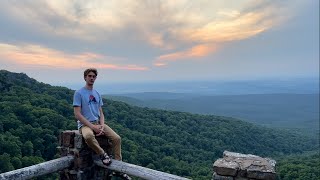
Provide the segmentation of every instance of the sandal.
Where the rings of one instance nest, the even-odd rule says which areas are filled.
[[[114,171],[113,175],[119,177],[124,180],[132,180],[132,178],[126,174],[125,173],[115,172]]]
[[[100,159],[101,159],[103,164],[107,166],[109,166],[112,162],[111,158],[109,157],[107,153],[102,153],[104,154],[100,155]]]

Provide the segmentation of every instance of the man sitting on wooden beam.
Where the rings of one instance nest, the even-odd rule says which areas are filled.
[[[73,101],[74,113],[78,123],[78,128],[88,146],[94,150],[100,157],[104,165],[110,165],[112,161],[108,154],[101,148],[95,136],[104,136],[112,141],[113,151],[114,149],[114,155],[116,160],[122,160],[121,151],[121,137],[115,132],[107,125],[105,124],[105,120],[102,108],[103,104],[101,96],[93,87],[93,86],[98,74],[97,70],[95,68],[91,68],[84,71],[84,80],[86,81],[86,85],[80,89],[75,92]],[[124,179],[131,179],[127,174],[121,173],[119,175]]]

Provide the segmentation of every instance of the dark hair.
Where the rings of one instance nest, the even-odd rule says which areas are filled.
[[[97,69],[93,68],[89,68],[85,70],[84,73],[84,78],[91,72],[93,72],[97,77],[98,74]]]

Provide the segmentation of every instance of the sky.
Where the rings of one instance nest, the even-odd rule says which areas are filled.
[[[14,72],[22,72],[39,81],[55,85],[59,84],[83,82],[83,71],[87,68],[94,67],[98,69],[98,79],[100,83],[117,82],[149,82],[199,80],[234,80],[276,78],[319,77],[319,0],[232,0],[225,1],[217,0],[108,0],[79,0],[75,1],[55,0],[26,0],[22,1],[14,0],[2,0],[0,4],[0,68]]]

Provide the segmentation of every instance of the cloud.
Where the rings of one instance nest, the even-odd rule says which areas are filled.
[[[270,27],[271,23],[259,23],[265,21],[265,19],[276,20],[278,17],[271,16],[273,12],[279,9],[274,7],[265,1],[258,1],[262,4],[266,4],[269,6],[263,7],[258,6],[256,2],[239,1],[236,7],[225,9],[225,3],[219,3],[219,1],[210,1],[200,0],[196,2],[184,0],[176,1],[132,1],[128,0],[118,1],[102,1],[98,0],[86,1],[66,1],[62,0],[50,1],[26,0],[22,2],[2,2],[2,10],[23,22],[35,25],[43,31],[61,36],[73,37],[90,40],[99,40],[101,34],[104,34],[104,38],[112,36],[112,33],[131,29],[136,37],[144,39],[154,46],[165,47],[166,41],[175,40],[179,40],[176,36],[181,39],[188,38],[184,35],[191,33],[192,37],[191,40],[196,41],[202,40],[206,41],[211,40],[216,40],[211,36],[220,33],[225,37],[231,34],[234,38],[234,32],[239,32],[248,35],[240,37],[247,37],[256,33],[246,33],[247,31],[254,32]],[[252,12],[242,12],[241,9],[250,10]],[[200,36],[202,32],[206,38]],[[251,9],[244,7],[249,5]]]
[[[4,13],[14,21],[29,27],[33,28],[34,34],[41,33],[46,35],[52,39],[61,38],[61,42],[71,40],[79,40],[99,46],[111,46],[110,44],[119,43],[114,51],[121,52],[129,52],[133,47],[140,52],[135,54],[142,54],[147,48],[152,51],[149,55],[154,57],[147,57],[144,59],[156,59],[153,65],[163,66],[171,61],[180,61],[207,56],[215,52],[219,46],[221,49],[223,43],[229,41],[237,41],[247,39],[269,30],[287,18],[293,13],[288,13],[286,7],[296,5],[297,1],[279,1],[262,0],[258,1],[246,0],[239,0],[232,3],[228,2],[209,0],[177,0],[173,1],[167,0],[140,1],[130,0],[123,0],[119,1],[115,0],[106,1],[96,0],[87,1],[83,0],[73,1],[57,0],[53,1],[49,0],[26,0],[22,1],[0,1],[0,11]],[[64,44],[54,46],[63,49]],[[127,68],[138,68],[139,66],[128,66]],[[149,65],[150,61],[143,64]],[[93,52],[96,50],[88,50]],[[39,43],[30,42],[34,44]],[[114,68],[118,67],[109,66]]]
[[[184,30],[181,32],[182,37],[186,37],[193,41],[198,42],[222,42],[239,40],[248,38],[258,34],[264,31],[272,26],[272,21],[263,21],[263,14],[253,13],[248,13],[228,21],[227,20],[221,21],[214,21],[209,23],[198,29]],[[258,23],[263,22],[265,23]]]
[[[8,60],[6,61],[18,65],[23,65],[35,67],[55,68],[70,69],[75,69],[87,67],[96,67],[102,69],[125,70],[143,71],[149,69],[146,67],[135,65],[123,65],[103,63],[101,61],[106,57],[102,55],[93,53],[70,54],[36,45],[19,45],[21,46],[0,43],[0,59]],[[107,59],[103,60],[107,62]]]
[[[192,58],[197,58],[206,56],[212,54],[222,47],[225,42],[236,41],[247,39],[257,35],[274,27],[288,19],[291,15],[286,8],[288,1],[284,2],[258,1],[247,1],[249,2],[244,2],[239,6],[230,9],[218,8],[217,13],[208,13],[204,7],[204,12],[192,11],[184,14],[183,16],[184,22],[176,23],[180,25],[170,29],[170,33],[181,44],[186,44],[190,47],[191,44],[193,47],[185,50],[166,54],[159,56],[154,63],[155,66],[165,66],[171,61],[178,61],[188,60]],[[178,16],[175,16],[177,22],[183,15]],[[212,7],[213,4],[208,3],[207,6]],[[201,52],[198,54],[193,52]]]
[[[268,1],[251,1],[244,4],[236,9],[225,9],[219,10],[214,18],[209,18],[203,21],[195,26],[188,27],[184,26],[175,29],[171,32],[176,35],[175,36],[180,38],[180,39],[188,42],[209,43],[217,43],[229,41],[236,41],[246,39],[268,30],[284,21],[290,17],[290,13],[283,13],[289,10],[282,7],[287,3],[280,3],[275,2],[271,3]]]
[[[168,64],[168,62],[183,60],[189,60],[193,58],[198,58],[206,56],[213,52],[217,50],[217,49],[214,45],[206,44],[200,44],[202,45],[197,45],[185,51],[181,51],[173,53],[162,55],[157,58],[154,63],[155,66],[164,66]]]

